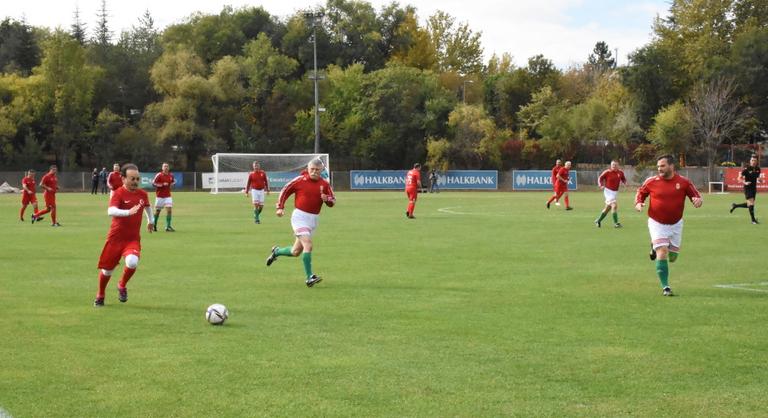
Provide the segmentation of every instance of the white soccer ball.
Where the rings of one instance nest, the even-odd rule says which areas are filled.
[[[225,305],[219,304],[212,304],[207,308],[205,316],[208,322],[213,325],[222,325],[227,319],[229,315],[229,312]]]

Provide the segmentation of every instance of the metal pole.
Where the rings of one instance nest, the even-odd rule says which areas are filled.
[[[314,66],[314,104],[315,130],[314,153],[319,153],[320,133],[319,108],[319,94],[318,83],[317,60],[317,48],[316,29],[317,17],[313,15],[313,44]]]

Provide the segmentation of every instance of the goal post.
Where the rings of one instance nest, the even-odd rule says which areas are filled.
[[[278,190],[302,172],[310,161],[319,158],[324,164],[324,176],[330,176],[329,154],[254,154],[232,153],[217,153],[212,156],[213,173],[203,177],[203,187],[210,187],[212,194],[227,192],[240,192],[245,189],[248,176],[252,169],[253,162],[259,162],[260,168],[266,172],[271,190]]]

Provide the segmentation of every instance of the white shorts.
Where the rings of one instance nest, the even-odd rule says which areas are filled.
[[[648,220],[648,226],[654,250],[661,247],[668,247],[670,251],[679,252],[682,240],[683,224],[683,219],[672,225],[662,224],[650,218]]]
[[[265,192],[266,191],[262,190],[251,189],[250,193],[251,193],[252,202],[254,203],[263,204],[265,200]]]
[[[291,217],[291,223],[295,236],[312,236],[313,232],[317,228],[319,215],[309,213],[295,208]]]
[[[156,198],[155,203],[155,209],[160,209],[165,207],[170,208],[173,206],[172,197],[168,197],[166,198]]]
[[[605,202],[607,204],[615,203],[617,200],[618,191],[611,190],[606,187],[603,191],[604,192]]]

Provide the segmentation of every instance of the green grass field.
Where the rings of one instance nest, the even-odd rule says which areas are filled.
[[[305,288],[300,259],[281,258],[268,269],[263,263],[272,245],[292,243],[289,218],[276,218],[269,209],[262,225],[254,225],[246,196],[175,193],[174,233],[143,234],[142,262],[130,285],[130,302],[117,303],[116,278],[110,284],[104,309],[91,307],[97,283],[96,263],[109,225],[105,196],[59,194],[61,228],[17,221],[19,196],[0,195],[0,409],[15,417],[321,416],[460,417],[541,416],[765,416],[768,391],[768,298],[765,225],[752,226],[744,208],[729,216],[730,202],[743,200],[742,194],[707,195],[702,209],[687,208],[681,258],[671,266],[671,284],[678,297],[662,297],[648,251],[647,217],[632,210],[632,192],[620,194],[622,229],[596,228],[592,222],[603,202],[601,193],[572,193],[573,212],[544,208],[545,193],[446,193],[420,196],[415,220],[406,220],[404,193],[339,193],[337,207],[323,210],[315,240],[314,267],[325,280],[314,288]],[[231,310],[230,320],[220,328],[204,321],[205,307],[218,301]],[[768,220],[768,195],[757,200],[758,215]],[[718,288],[723,284],[739,284],[741,288]]]

